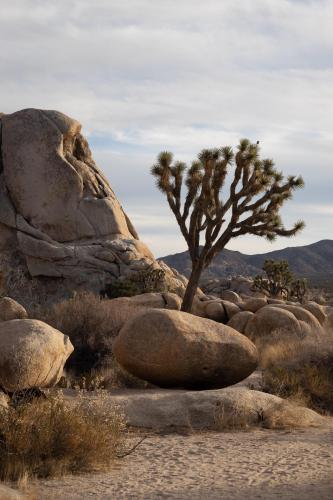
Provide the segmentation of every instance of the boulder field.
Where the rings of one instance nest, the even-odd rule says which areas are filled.
[[[290,335],[295,338],[316,337],[320,336],[323,330],[324,324],[328,321],[328,317],[324,307],[312,301],[303,304],[290,302],[264,297],[241,296],[234,292],[228,290],[225,295],[226,299],[203,295],[196,295],[192,313],[198,316],[226,324],[253,339],[260,337],[266,336],[278,331],[282,334]]]

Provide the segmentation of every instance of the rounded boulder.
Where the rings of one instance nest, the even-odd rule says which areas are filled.
[[[127,322],[121,330],[113,345],[113,352],[118,362],[132,374],[153,384],[162,387],[179,387],[196,389],[221,388],[234,384],[246,378],[256,369],[258,360],[257,351],[253,343],[246,337],[229,327],[204,318],[200,318],[190,314],[178,311],[156,309],[144,311]]]
[[[64,365],[68,357],[73,351],[73,347],[68,336],[63,335],[61,332],[38,320],[23,319],[21,320],[13,320],[0,323],[0,384],[6,391],[11,392],[36,387],[44,388],[54,386],[59,380],[62,374]]]
[[[291,312],[272,305],[268,305],[260,309],[248,322],[244,331],[245,335],[252,339],[255,339],[271,335],[276,332],[280,335],[286,335],[298,338],[302,338],[304,336],[302,332],[301,327],[297,319]]]
[[[7,321],[15,319],[24,319],[28,317],[26,309],[20,304],[11,298],[9,297],[4,297],[0,299],[0,321]]]
[[[267,299],[265,298],[257,297],[253,297],[249,299],[248,299],[242,304],[241,308],[245,311],[249,311],[254,313],[256,312],[263,307],[267,305]]]
[[[234,329],[241,333],[244,333],[246,326],[248,322],[254,315],[255,314],[249,311],[242,311],[232,316],[232,317],[228,323],[228,327],[229,326]]]
[[[325,321],[327,316],[326,315],[325,310],[323,306],[317,303],[312,301],[304,305],[304,308],[310,312],[319,321],[321,325],[323,325]]]

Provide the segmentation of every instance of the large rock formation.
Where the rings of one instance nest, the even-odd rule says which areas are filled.
[[[0,251],[10,257],[16,256],[20,263],[26,265],[31,277],[63,278],[71,288],[81,286],[98,292],[115,279],[132,276],[147,269],[162,269],[175,288],[184,286],[182,278],[174,273],[164,264],[158,264],[149,249],[140,241],[137,233],[121,206],[108,182],[93,160],[87,141],[81,133],[81,124],[58,111],[27,109],[12,114],[0,115]]]

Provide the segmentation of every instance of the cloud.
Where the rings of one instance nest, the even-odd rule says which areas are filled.
[[[165,248],[185,246],[174,222],[170,234],[165,234],[165,219],[171,215],[149,174],[149,168],[160,149],[170,149],[182,160],[190,161],[201,148],[228,144],[235,145],[240,137],[247,136],[260,141],[263,155],[274,158],[278,167],[287,173],[302,173],[307,185],[284,210],[285,219],[293,221],[303,210],[308,226],[297,242],[309,243],[319,238],[332,237],[329,210],[323,212],[319,224],[315,209],[305,210],[306,203],[313,207],[329,205],[333,180],[332,158],[333,46],[333,0],[205,0],[164,0],[160,2],[145,0],[125,0],[121,2],[78,0],[13,0],[0,3],[0,52],[2,111],[9,112],[26,107],[34,107],[58,109],[81,120],[98,163],[105,170],[121,201],[131,216],[141,213],[137,225],[144,238],[151,239],[154,251],[159,255],[165,253]],[[262,249],[263,242],[251,239],[251,249]],[[271,249],[284,246],[286,240],[280,239]],[[157,212],[162,219],[150,219]],[[240,240],[232,245],[244,245]]]

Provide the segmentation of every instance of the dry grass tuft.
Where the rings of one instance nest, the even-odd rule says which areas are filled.
[[[252,414],[252,416],[241,407],[236,407],[231,409],[227,408],[223,405],[218,405],[215,409],[213,430],[220,432],[224,432],[236,430],[248,430],[255,425],[255,418]]]
[[[326,332],[319,342],[312,340],[301,340],[297,341],[285,338],[275,343],[260,343],[259,347],[260,355],[260,364],[263,371],[263,390],[311,408],[323,413],[333,412],[333,337],[331,332]]]
[[[115,409],[110,409],[102,400],[90,402],[79,397],[75,403],[66,404],[60,396],[51,395],[47,399],[35,400],[30,403],[9,407],[0,411],[0,476],[1,480],[17,481],[24,477],[45,477],[69,473],[74,473],[108,466],[116,456],[116,452],[123,439],[124,419]]]

